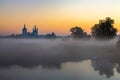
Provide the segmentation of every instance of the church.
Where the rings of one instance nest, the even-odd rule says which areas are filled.
[[[27,38],[38,37],[38,27],[37,29],[36,24],[34,27],[32,32],[31,33],[27,31],[27,28],[25,24],[24,23],[24,27],[23,27],[21,36],[25,38]]]

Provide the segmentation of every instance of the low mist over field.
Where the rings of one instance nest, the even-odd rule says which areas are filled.
[[[115,75],[113,74],[120,73],[120,53],[119,47],[116,46],[116,41],[117,43],[118,39],[116,39],[108,41],[85,40],[64,40],[58,39],[54,40],[40,39],[0,39],[0,79],[3,80],[43,80],[41,79],[50,80],[61,80],[59,79],[66,80],[88,80],[88,78],[95,80],[97,79],[100,80],[105,80],[108,78],[112,80],[112,79],[119,79],[119,78],[116,74],[114,78],[110,78]],[[107,77],[101,77],[98,75],[103,75]]]
[[[30,39],[1,39],[0,42],[0,64],[1,62],[0,67],[7,67],[17,65],[19,65],[23,67],[31,67],[35,66],[40,65],[47,67],[55,66],[56,67],[60,68],[60,64],[66,62],[77,61],[81,61],[83,60],[96,58],[97,56],[100,57],[114,57],[110,55],[118,55],[119,51],[119,49],[116,45],[117,39],[112,40],[108,41],[104,41],[88,40],[68,40],[64,41],[60,39],[54,40]],[[57,66],[55,65],[58,64]]]

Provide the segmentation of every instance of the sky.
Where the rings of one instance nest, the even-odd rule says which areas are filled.
[[[81,27],[86,31],[89,33],[91,32],[91,28],[94,24],[98,23],[100,19],[105,19],[106,17],[110,17],[115,20],[115,24],[114,25],[118,30],[119,32],[120,28],[120,0],[0,0],[0,35],[5,34],[10,34],[14,33],[16,34],[20,34],[24,24],[26,24],[28,31],[31,32],[35,24],[39,29],[39,34],[44,34],[54,32],[59,35],[69,35],[70,33],[69,31],[71,27],[77,26]]]

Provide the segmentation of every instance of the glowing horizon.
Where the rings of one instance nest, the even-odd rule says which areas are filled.
[[[17,34],[21,33],[22,28],[25,23],[27,27],[29,32],[31,32],[35,24],[39,29],[39,34],[44,34],[54,32],[59,35],[69,35],[70,33],[69,31],[71,27],[77,26],[81,27],[86,31],[89,33],[90,33],[91,28],[94,24],[98,23],[100,19],[105,19],[106,17],[110,17],[115,20],[114,28],[115,26],[119,31],[120,29],[120,21],[119,17],[120,13],[120,1],[118,0],[0,0],[0,12],[1,10],[0,17],[0,34],[10,34],[14,33]]]

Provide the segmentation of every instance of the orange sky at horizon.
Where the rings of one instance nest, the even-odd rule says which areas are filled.
[[[54,32],[59,35],[70,35],[70,31],[69,31],[71,27],[78,26],[83,28],[86,32],[90,34],[91,30],[91,28],[94,24],[99,23],[99,19],[95,21],[83,21],[77,20],[79,21],[75,20],[77,21],[65,20],[67,21],[62,20],[64,21],[60,20],[51,21],[53,20],[50,21],[50,20],[43,22],[45,21],[29,21],[27,22],[26,20],[26,24],[25,22],[17,22],[16,20],[16,22],[12,20],[13,21],[8,21],[10,22],[6,24],[4,21],[2,25],[3,26],[0,30],[0,34],[6,34],[6,35],[14,33],[15,34],[20,34],[22,31],[22,29],[24,25],[25,23],[26,25],[29,32],[32,32],[32,28],[33,28],[35,24],[37,26],[39,30],[39,34],[45,34],[49,33]],[[116,19],[115,21],[114,28],[115,26],[118,30],[119,33],[120,27],[119,29],[120,24],[119,22],[117,23]],[[5,24],[7,25],[4,25]]]
[[[120,19],[119,14],[120,16],[120,9],[117,7],[120,7],[119,2],[120,4],[120,1],[116,0],[100,0],[102,1],[96,0],[91,0],[91,2],[88,0],[65,0],[67,1],[61,0],[11,0],[11,2],[8,0],[1,0],[0,11],[1,11],[0,16],[0,34],[4,34],[6,35],[14,33],[15,34],[20,34],[24,24],[26,24],[27,27],[29,32],[31,32],[35,24],[39,29],[39,34],[44,34],[54,32],[58,35],[70,35],[70,33],[69,31],[71,27],[77,26],[81,27],[86,31],[89,33],[91,32],[91,27],[95,24],[99,23],[99,20],[102,20],[106,18],[106,17],[110,17],[115,20],[114,28],[115,26],[118,30],[119,32],[120,28]],[[106,2],[109,1],[109,3]]]

